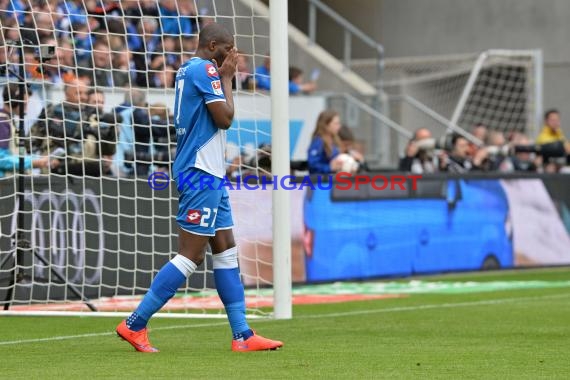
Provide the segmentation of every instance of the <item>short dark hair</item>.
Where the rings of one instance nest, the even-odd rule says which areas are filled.
[[[343,124],[339,130],[338,135],[341,141],[353,142],[355,139],[354,140],[354,135],[352,131],[348,126]]]
[[[299,76],[303,74],[303,72],[300,68],[292,66],[292,67],[289,68],[289,81],[290,81]]]
[[[226,42],[232,42],[233,38],[232,34],[223,26],[216,23],[212,23],[207,25],[200,31],[199,35],[198,46],[201,47],[205,47],[209,45],[211,41]]]
[[[451,138],[451,147],[453,148],[455,147],[458,140],[461,139],[466,139],[465,137],[457,133],[454,133]]]
[[[544,120],[547,120],[551,114],[560,114],[559,110],[554,108],[546,111],[544,115]]]

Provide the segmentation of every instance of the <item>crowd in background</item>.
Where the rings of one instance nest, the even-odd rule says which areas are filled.
[[[32,95],[34,80],[41,86],[46,83],[63,88],[65,99],[59,104],[46,105],[26,137],[27,158],[24,166],[78,175],[144,176],[151,170],[167,170],[175,142],[172,119],[166,104],[147,104],[143,88],[173,88],[176,71],[185,62],[192,58],[197,48],[199,30],[214,20],[209,9],[196,9],[193,1],[155,0],[88,1],[82,0],[0,0],[0,75],[5,83],[18,83],[20,54],[23,55],[27,87],[25,104],[20,105],[18,85],[4,86],[5,99],[0,121],[3,131],[0,147],[1,174],[18,164],[14,142],[17,136],[13,121],[17,119],[20,108],[27,108],[27,98]],[[234,87],[238,91],[270,91],[270,60],[267,56],[255,69],[249,55],[240,53]],[[301,69],[290,67],[290,93],[294,95],[311,93],[316,90],[316,78],[306,83]],[[123,103],[114,105],[111,113],[103,112],[105,102],[103,88],[122,88],[129,89]],[[46,46],[54,46],[53,58],[43,56]],[[54,161],[46,156],[67,159]]]
[[[570,144],[562,132],[559,111],[552,109],[545,112],[544,125],[537,139],[533,141],[523,133],[517,132],[505,133],[497,130],[493,130],[482,124],[475,125],[467,134],[451,133],[435,139],[428,128],[420,128],[415,131],[413,138],[409,141],[401,158],[397,169],[402,172],[421,174],[444,172],[460,174],[478,172],[522,172],[551,173],[570,172]],[[356,172],[369,169],[366,164],[362,149],[355,150],[353,136],[340,133],[340,120],[336,111],[328,110],[321,113],[308,152],[308,169],[311,174],[346,171],[346,155],[351,156],[357,164],[349,166],[349,171]]]
[[[198,27],[214,20],[206,15],[199,15],[192,1],[161,0],[160,2],[144,0],[136,1],[98,1],[16,0],[10,1],[2,0],[0,18],[5,40],[18,41],[22,40],[25,46],[25,59],[28,75],[35,78],[39,75],[36,71],[37,62],[34,58],[35,46],[48,45],[56,46],[56,58],[42,65],[45,79],[54,83],[63,82],[68,83],[77,78],[85,80],[92,86],[115,87],[173,87],[175,73],[181,64],[191,57],[197,46]]]
[[[29,155],[25,162],[26,168],[32,167],[61,174],[126,177],[146,177],[153,171],[168,171],[176,150],[176,136],[169,108],[166,104],[146,102],[146,90],[135,88],[127,92],[123,103],[116,105],[111,112],[104,112],[105,94],[96,88],[91,88],[82,80],[76,79],[65,86],[65,98],[61,103],[45,106],[25,140],[25,147]],[[504,133],[479,124],[463,135],[455,133],[435,139],[428,128],[418,128],[405,148],[397,169],[403,172],[422,174],[441,172],[458,173],[481,172],[524,172],[551,173],[568,172],[570,152],[570,146],[561,129],[560,113],[556,110],[548,110],[545,115],[542,131],[535,142],[521,132]],[[342,124],[340,114],[334,110],[324,110],[318,117],[307,153],[308,158],[304,165],[297,163],[292,169],[306,170],[311,174],[325,174],[343,171],[369,171],[362,142],[356,141],[350,127]],[[0,112],[0,171],[14,171],[18,164],[16,150],[18,140],[13,121],[17,119],[21,105],[26,108],[30,90],[25,86],[24,103],[19,102],[21,86],[13,83],[5,87],[3,94],[4,105]],[[271,145],[263,145],[228,158],[227,176],[234,179],[238,175],[253,174],[258,176],[271,173]],[[347,157],[354,162],[347,165]]]
[[[177,68],[192,57],[197,47],[197,34],[201,27],[214,20],[206,10],[196,10],[193,1],[153,0],[90,1],[76,0],[0,0],[0,20],[3,32],[0,36],[0,73],[4,79],[18,74],[16,69],[11,69],[19,60],[19,55],[23,50],[26,80],[39,79],[63,86],[65,98],[61,103],[46,105],[25,139],[26,157],[24,167],[63,174],[126,177],[148,176],[150,170],[168,170],[175,151],[176,143],[172,117],[166,104],[158,103],[148,104],[145,88],[172,88]],[[477,144],[458,133],[434,139],[429,129],[419,128],[408,144],[400,161],[399,170],[412,173],[495,171],[561,172],[569,163],[570,146],[561,130],[559,112],[552,110],[546,113],[544,127],[536,142],[519,132],[505,134],[482,124],[474,126],[470,133],[483,144]],[[357,149],[350,128],[341,125],[341,116],[333,110],[327,110],[320,114],[315,127],[305,167],[309,173],[330,173],[348,168],[352,171],[366,170],[365,151]],[[19,85],[11,84],[4,87],[2,109],[0,113],[0,177],[19,165],[16,154],[17,136],[14,125],[21,108],[27,107],[27,99],[33,90],[28,85],[22,104]],[[270,60],[267,55],[260,66],[252,69],[249,55],[240,54],[234,89],[270,91]],[[255,154],[246,157],[242,154],[228,160],[228,175],[233,176],[244,171],[271,171],[271,146],[257,146]],[[312,93],[316,90],[318,73],[312,72],[307,82],[302,69],[291,67],[289,73],[289,87],[291,95]],[[122,104],[116,104],[111,112],[104,112],[105,96],[101,88],[124,87],[129,89]],[[43,60],[38,49],[39,45],[55,47],[53,59]],[[9,48],[9,41],[23,41],[25,49]],[[347,155],[356,163],[346,166]]]
[[[466,136],[458,134],[445,135],[443,139],[434,139],[429,129],[421,128],[416,130],[412,139],[407,145],[405,152],[399,163],[399,170],[420,174],[440,172],[460,173],[477,172],[528,172],[549,173],[568,172],[570,165],[570,143],[565,137],[561,127],[560,112],[554,108],[545,112],[542,130],[535,141],[531,140],[526,134],[514,131],[506,133],[498,130],[494,130],[483,124],[474,125],[469,133],[482,143],[477,145]]]
[[[209,9],[197,10],[193,1],[157,0],[122,0],[118,1],[74,0],[0,0],[0,22],[2,26],[1,46],[7,41],[22,41],[25,47],[24,56],[28,78],[41,78],[53,83],[69,83],[78,78],[93,87],[112,87],[173,88],[175,75],[179,67],[193,56],[198,44],[198,33],[201,28],[214,20]],[[254,69],[251,55],[241,54],[235,88],[245,90],[270,90],[269,75],[270,62],[268,58]],[[316,80],[304,81],[302,69],[290,67],[290,84],[291,94],[310,93],[316,89]],[[35,55],[36,48],[41,45],[55,46],[55,58],[38,65]],[[7,64],[18,62],[19,49],[14,49],[12,56],[5,57],[6,52],[0,52],[0,69]],[[39,74],[38,66],[43,72]]]

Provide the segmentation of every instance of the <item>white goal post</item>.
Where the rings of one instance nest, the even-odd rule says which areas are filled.
[[[7,111],[0,115],[0,127],[10,124],[10,138],[0,135],[0,150],[6,146],[11,165],[0,167],[0,315],[63,315],[126,316],[135,308],[156,273],[177,251],[177,192],[169,178],[164,181],[171,186],[159,191],[150,186],[150,174],[169,173],[175,150],[175,134],[172,130],[173,76],[178,66],[194,54],[200,28],[212,20],[223,24],[234,34],[236,46],[245,59],[238,68],[235,90],[236,118],[228,133],[228,178],[243,174],[288,176],[290,163],[289,135],[287,1],[270,1],[270,8],[255,0],[221,0],[157,1],[145,2],[104,2],[104,7],[92,7],[95,2],[74,2],[77,8],[52,7],[52,2],[27,2],[27,9],[9,9],[0,21],[0,95],[6,91],[7,104],[17,105],[23,70],[28,98],[24,117]],[[230,192],[242,278],[246,287],[247,312],[252,318],[292,318],[291,233],[290,193],[282,189],[257,193],[252,191]],[[156,317],[183,318],[226,318],[215,289],[211,259],[208,254],[204,263]],[[271,59],[271,91],[255,87],[255,69]],[[37,56],[40,47],[55,46],[54,59],[42,61]],[[20,171],[19,156],[26,156],[24,168]],[[24,139],[17,139],[22,124]],[[16,147],[23,140],[24,153]],[[18,64],[21,55],[25,65]]]
[[[527,94],[525,106],[521,111],[527,114],[527,132],[534,136],[538,133],[543,120],[542,98],[543,84],[543,59],[541,50],[489,50],[481,54],[475,63],[461,96],[458,101],[450,121],[452,125],[457,125],[461,120],[472,124],[476,122],[486,122],[491,120],[497,124],[497,129],[504,130],[509,130],[508,122],[498,117],[489,116],[490,112],[484,109],[477,110],[478,106],[470,106],[468,102],[482,102],[476,97],[493,96],[493,94],[487,95],[484,90],[479,88],[484,86],[481,79],[487,69],[497,71],[496,76],[504,75],[504,82],[508,81],[508,70],[519,68],[525,71],[525,77],[529,79],[522,87],[514,83],[511,87],[511,91]],[[495,90],[495,99],[490,102],[501,102],[505,104],[503,113],[509,113],[517,109],[515,105],[510,106],[509,102],[514,103],[511,99],[513,94],[504,95]],[[470,111],[474,114],[469,115]]]
[[[533,140],[542,126],[543,98],[543,59],[541,50],[506,50],[490,50],[478,53],[419,57],[389,58],[385,60],[383,87],[389,102],[390,117],[411,130],[426,126],[436,135],[440,135],[450,130],[462,130],[468,133],[475,124],[485,124],[491,129],[506,132],[516,131],[525,133]]]

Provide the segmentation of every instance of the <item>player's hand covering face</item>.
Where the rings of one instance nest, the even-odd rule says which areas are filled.
[[[233,78],[237,69],[237,61],[238,55],[237,50],[234,46],[232,41],[229,43],[222,43],[216,45],[216,50],[214,54],[213,62],[218,68],[220,77],[227,77]]]

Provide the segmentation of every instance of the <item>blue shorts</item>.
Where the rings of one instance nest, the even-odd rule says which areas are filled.
[[[208,236],[215,236],[216,231],[226,229],[230,229],[234,226],[228,192],[226,186],[220,186],[222,179],[211,175],[199,169],[193,168],[176,179],[184,183],[177,183],[179,194],[179,206],[176,220],[179,226],[185,231],[199,235]]]

